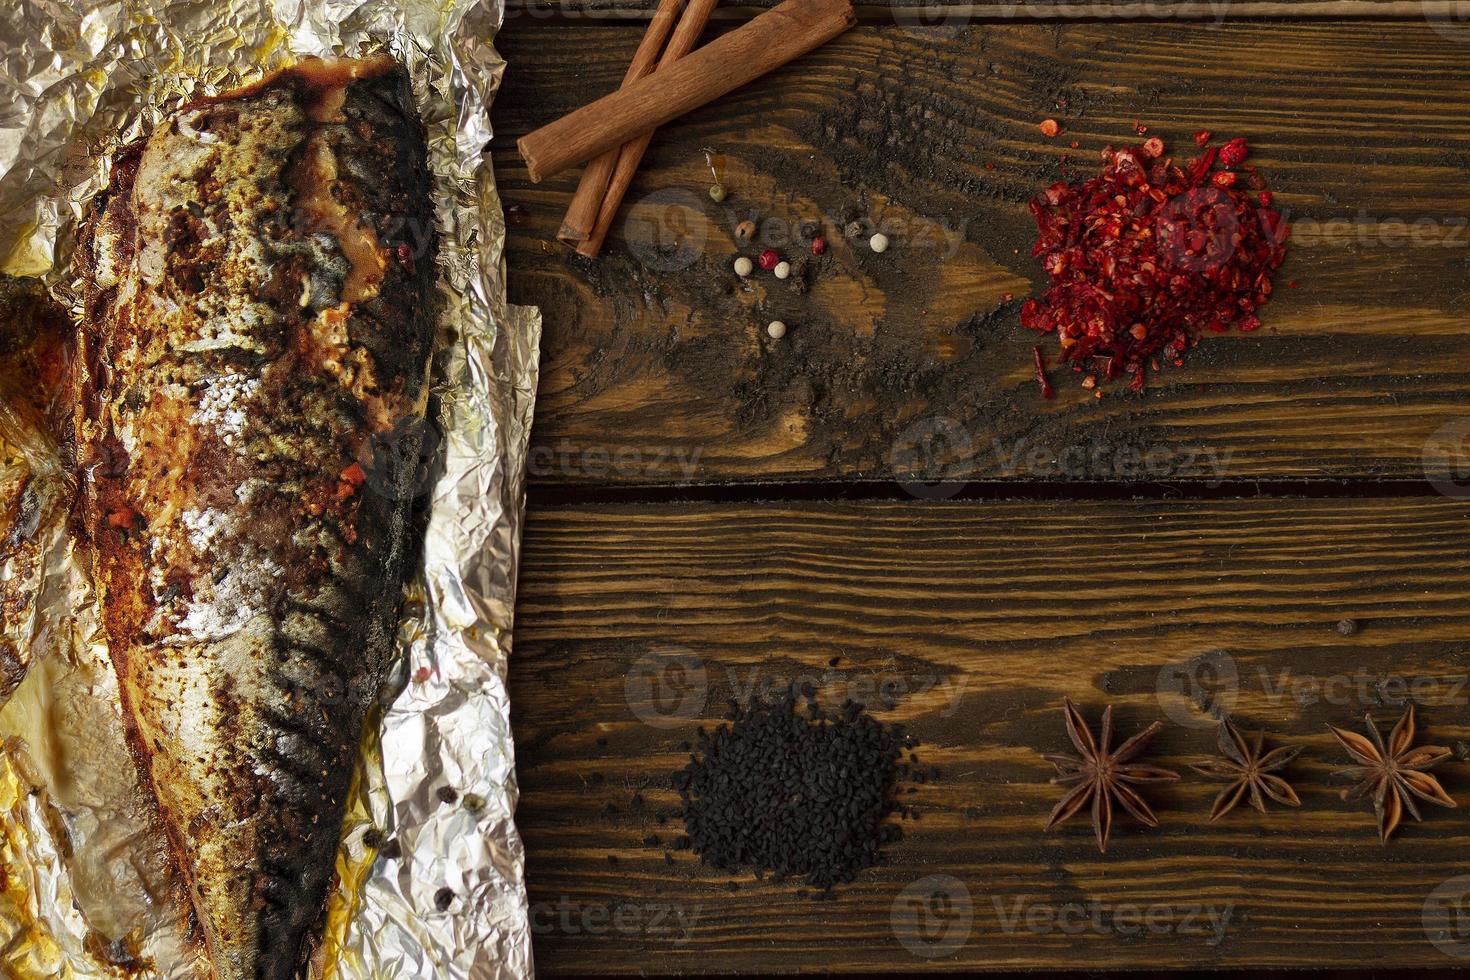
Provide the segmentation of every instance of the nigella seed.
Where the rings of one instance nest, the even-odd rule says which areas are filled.
[[[895,815],[902,750],[913,742],[900,728],[882,724],[866,714],[863,706],[849,699],[834,716],[821,713],[809,682],[793,686],[779,702],[765,703],[754,698],[745,706],[735,705],[729,723],[701,736],[701,751],[671,781],[681,797],[688,836],[674,841],[673,849],[691,849],[710,867],[732,870],[748,868],[760,879],[768,872],[775,881],[796,877],[828,898],[834,885],[853,881],[857,873],[882,861],[881,845],[901,838],[889,818]]]

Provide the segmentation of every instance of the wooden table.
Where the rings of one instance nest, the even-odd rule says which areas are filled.
[[[648,12],[645,0],[515,7],[498,45],[511,65],[496,107],[495,165],[508,207],[512,300],[542,307],[546,323],[512,683],[538,961],[545,973],[1313,966],[1439,968],[1468,964],[1470,840],[1470,383],[1470,25],[1434,1],[983,5],[932,9],[864,7],[860,26],[829,46],[659,133],[604,257],[591,264],[551,244],[577,175],[530,184],[513,139],[618,84]],[[1137,395],[1094,396],[1058,370],[1056,400],[1039,398],[1017,306],[1040,284],[1026,202],[1065,165],[1090,173],[1102,145],[1129,139],[1136,119],[1177,147],[1199,128],[1247,137],[1296,233],[1261,332],[1213,337]],[[898,691],[888,718],[908,724],[939,776],[910,797],[919,812],[888,860],[826,903],[798,897],[795,888],[716,874],[667,846],[679,832],[668,782],[698,719],[710,722],[752,685],[826,672],[827,693]],[[1305,752],[1291,772],[1304,806],[1206,820],[1217,785],[1191,775],[1154,794],[1160,829],[1122,821],[1103,857],[1083,819],[1047,836],[1041,826],[1058,795],[1042,753],[1069,750],[1058,706],[1069,695],[1094,719],[1111,702],[1125,734],[1160,719],[1159,759],[1177,770],[1214,754],[1211,705]],[[1457,753],[1439,772],[1460,808],[1428,810],[1383,847],[1370,809],[1338,798],[1345,758],[1326,726],[1396,719],[1406,693],[1417,701],[1426,738]],[[735,279],[733,225],[749,215],[776,234],[819,220],[832,246],[788,281]],[[895,247],[878,256],[844,234],[852,220],[887,228]],[[761,5],[728,3],[712,30],[728,29]],[[708,201],[713,164],[730,198]],[[791,326],[779,343],[762,334],[772,318]],[[1047,116],[1064,124],[1056,141],[1037,133]]]

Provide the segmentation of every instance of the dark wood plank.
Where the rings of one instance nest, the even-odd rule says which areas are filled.
[[[1244,18],[1301,16],[1346,18],[1367,17],[1433,18],[1452,30],[1463,25],[1452,0],[1232,0],[1176,0],[1145,2],[1138,0],[885,0],[858,0],[854,5],[860,20],[872,23],[889,22],[954,29],[973,23],[1003,21],[1105,19],[1136,21],[1142,19],[1189,19],[1219,22]],[[646,20],[651,16],[657,0],[507,0],[507,21],[616,22]],[[724,0],[715,14],[715,20],[744,20],[776,5],[780,0]]]
[[[1466,285],[1470,267],[1470,66],[1462,36],[1421,20],[1401,23],[1093,24],[970,27],[955,31],[860,27],[826,48],[661,132],[631,193],[631,206],[600,262],[589,263],[550,244],[577,175],[531,186],[512,147],[515,137],[615,86],[639,37],[638,27],[513,24],[499,43],[511,65],[497,108],[495,163],[509,209],[512,298],[544,308],[546,341],[531,468],[534,481],[581,484],[890,479],[894,454],[939,425],[964,434],[959,459],[935,459],[927,473],[978,479],[1420,478],[1425,440],[1470,409]],[[1018,325],[1019,302],[1041,283],[1025,202],[1058,175],[1066,157],[1089,173],[1100,146],[1128,138],[1138,118],[1177,147],[1199,128],[1248,137],[1297,233],[1262,332],[1207,339],[1183,368],[1165,367],[1142,396],[1096,398],[1058,375],[1058,399],[1042,402],[1031,379],[1030,348],[1039,338]],[[741,285],[733,274],[733,226],[749,213],[776,233],[819,219],[834,242],[829,255],[784,284],[766,275]],[[842,239],[851,219],[876,220],[893,231],[894,247],[881,257]],[[630,246],[626,230],[645,243],[662,220],[685,253]],[[720,206],[708,201],[710,148],[732,195]],[[1054,115],[1067,129],[1061,140],[1042,140],[1036,123]],[[791,326],[782,343],[769,342],[760,331],[774,317]]]
[[[1369,809],[1340,801],[1332,772],[1347,763],[1324,726],[1356,724],[1366,709],[1390,721],[1405,690],[1416,696],[1429,740],[1458,750],[1441,772],[1450,794],[1470,798],[1467,631],[1470,627],[1470,507],[1453,500],[1235,500],[1214,502],[745,505],[533,509],[527,526],[511,688],[522,794],[518,820],[527,841],[539,965],[548,973],[794,970],[897,971],[937,968],[1432,967],[1459,963],[1427,941],[1421,911],[1435,886],[1464,872],[1470,813],[1434,808],[1384,848]],[[888,680],[900,685],[897,707],[878,716],[906,722],[941,775],[912,798],[921,811],[884,866],[865,873],[832,904],[797,899],[794,888],[738,878],[739,891],[683,853],[669,866],[662,852],[681,827],[655,819],[676,800],[666,787],[696,718],[715,720],[730,693],[808,674],[833,698]],[[1191,775],[1152,796],[1163,824],[1153,832],[1125,820],[1102,858],[1083,822],[1046,836],[1041,825],[1058,795],[1040,753],[1068,750],[1058,707],[1070,695],[1094,718],[1106,701],[1118,704],[1121,734],[1164,719],[1158,756],[1176,769],[1214,752],[1208,719],[1171,690],[1192,671],[1247,728],[1263,727],[1307,751],[1292,771],[1302,810],[1240,811],[1211,826],[1205,816],[1217,785]],[[904,888],[931,874],[964,882],[974,915],[967,942],[947,958],[920,959],[901,944],[890,921]],[[1199,905],[1232,912],[1221,942],[1202,935],[1002,925],[1015,909],[1073,912],[1094,906],[1152,908],[1173,923]],[[671,650],[697,657],[706,677],[666,728],[649,725],[681,702],[653,707],[627,680]],[[1232,697],[1226,671],[1178,667],[1219,650],[1238,678]],[[1338,632],[1344,616],[1357,620],[1354,636]],[[671,909],[694,919],[687,927],[667,918]]]

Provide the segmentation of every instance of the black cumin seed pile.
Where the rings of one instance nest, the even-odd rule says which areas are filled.
[[[710,734],[701,729],[690,763],[673,777],[673,788],[680,793],[690,848],[707,864],[724,871],[753,867],[758,878],[769,872],[776,881],[799,877],[815,889],[829,893],[834,885],[851,882],[857,873],[880,862],[880,846],[902,838],[901,828],[885,821],[899,807],[894,798],[896,782],[910,771],[902,756],[914,744],[901,727],[877,722],[858,704],[848,700],[836,716],[822,712],[809,685],[773,704],[754,702],[743,708],[733,702],[725,723]]]

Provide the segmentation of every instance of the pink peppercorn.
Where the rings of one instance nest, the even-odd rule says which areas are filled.
[[[766,271],[772,271],[780,262],[780,255],[773,249],[768,249],[759,254],[758,263],[760,268]]]
[[[826,239],[821,236],[813,237],[811,244],[811,251],[814,256],[820,256],[826,251],[827,245]]]

